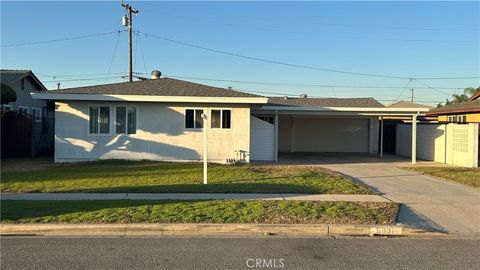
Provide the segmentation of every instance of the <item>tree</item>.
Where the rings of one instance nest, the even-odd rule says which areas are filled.
[[[1,97],[0,103],[1,105],[8,104],[8,103],[16,101],[17,97],[15,92],[12,88],[5,84],[1,83],[0,87]]]
[[[472,96],[478,92],[480,92],[480,87],[475,88],[471,87],[469,87],[464,89],[463,94],[453,94],[452,97],[453,98],[452,100],[446,99],[445,104],[439,103],[437,104],[437,108],[452,104],[466,101]]]

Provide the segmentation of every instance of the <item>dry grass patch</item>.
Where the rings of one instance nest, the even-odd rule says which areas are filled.
[[[480,169],[478,168],[451,167],[435,167],[419,166],[417,167],[410,167],[404,168],[412,171],[419,172],[428,175],[454,182],[477,188],[480,188]]]

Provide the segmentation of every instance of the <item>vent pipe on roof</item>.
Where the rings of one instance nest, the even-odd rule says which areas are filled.
[[[157,70],[153,70],[151,73],[151,79],[159,79],[161,76],[161,72]]]
[[[307,94],[300,94],[300,98],[303,99],[307,98]]]
[[[230,86],[228,86],[228,90],[232,90],[232,87]]]

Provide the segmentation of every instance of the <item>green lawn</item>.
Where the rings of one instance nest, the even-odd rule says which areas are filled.
[[[480,188],[480,169],[476,168],[451,167],[426,167],[420,166],[422,167],[407,167],[408,170],[414,171],[451,181],[466,185],[477,188]]]
[[[1,223],[8,223],[236,223],[303,224],[326,223],[371,224],[395,224],[399,204],[391,203],[367,203],[333,202],[291,201],[251,201],[229,200],[194,201],[140,201],[119,200],[115,201],[1,201]]]
[[[209,164],[209,185],[202,185],[202,165],[198,163],[177,163],[142,161],[109,161],[103,161],[69,164],[53,164],[49,166],[15,169],[2,170],[0,188],[3,193],[36,192],[145,192],[149,193],[158,192],[214,192],[243,193],[303,193],[356,194],[372,194],[375,192],[360,184],[356,183],[337,173],[317,167],[250,165],[234,166],[214,164]]]

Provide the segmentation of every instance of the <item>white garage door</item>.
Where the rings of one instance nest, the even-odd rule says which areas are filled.
[[[250,123],[251,123],[250,142],[250,160],[265,161],[270,161],[274,160],[274,125],[262,120],[257,118],[258,117],[251,116]]]
[[[294,118],[293,125],[292,151],[297,152],[340,152],[363,153],[368,152],[368,147],[369,133],[368,129],[369,125],[368,119],[329,118],[299,118]]]

